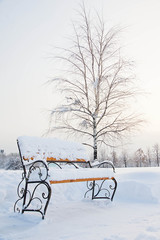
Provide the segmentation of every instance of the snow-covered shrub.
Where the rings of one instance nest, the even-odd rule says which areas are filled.
[[[1,154],[0,157],[0,168],[3,169],[10,170],[8,169],[12,170],[16,170],[21,168],[22,166],[20,159],[19,154],[15,153],[10,153],[12,154],[4,155],[6,154]]]

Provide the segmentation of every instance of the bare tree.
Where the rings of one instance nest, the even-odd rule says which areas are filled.
[[[152,163],[152,160],[150,148],[147,148],[147,155],[146,153],[147,157],[146,155],[147,158],[149,167],[151,167]]]
[[[160,163],[160,148],[158,143],[154,145],[153,148],[153,149],[155,156],[157,166],[159,167]]]
[[[96,24],[90,20],[90,16],[87,14],[84,6],[83,5],[79,14],[81,18],[80,23],[74,24],[74,38],[72,38],[73,47],[67,49],[63,49],[63,55],[58,56],[57,59],[64,61],[64,65],[66,68],[65,76],[52,78],[52,83],[57,84],[57,88],[62,91],[65,101],[51,111],[51,120],[50,131],[57,130],[61,130],[76,134],[76,136],[81,135],[85,144],[93,148],[94,161],[97,158],[97,146],[104,144],[108,146],[112,146],[113,141],[122,138],[124,133],[134,129],[142,122],[137,115],[131,112],[131,108],[129,105],[131,98],[135,97],[137,91],[135,88],[132,66],[131,62],[122,58],[120,48],[117,43],[118,37],[121,30],[116,28],[111,28],[106,31],[106,26],[102,18],[98,15],[96,15]]]
[[[114,165],[115,166],[117,167],[118,165],[118,159],[117,154],[115,150],[114,149],[111,153],[111,158]]]
[[[121,158],[123,163],[125,167],[126,168],[128,164],[128,155],[126,151],[123,151],[122,154]]]
[[[136,165],[137,167],[141,167],[146,165],[146,155],[145,155],[143,150],[140,148],[135,152],[135,157]]]
[[[108,156],[105,148],[101,148],[99,152],[99,154],[98,158],[99,162],[101,162],[105,160],[109,160],[109,156]],[[92,155],[92,159],[93,161],[93,157]]]

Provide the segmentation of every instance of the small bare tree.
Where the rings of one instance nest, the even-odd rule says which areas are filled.
[[[135,156],[136,166],[139,167],[146,166],[146,155],[145,155],[143,150],[140,148],[135,152]]]
[[[128,155],[126,151],[124,151],[126,150],[122,151],[121,160],[122,158],[122,163],[124,164],[125,168],[127,167],[128,163]]]
[[[112,163],[113,161],[114,166],[118,167],[117,166],[118,164],[118,159],[117,154],[115,150],[114,149],[111,153]]]
[[[96,24],[92,21],[86,12],[85,8],[83,5],[80,12],[81,19],[80,24],[74,25],[73,47],[67,49],[63,49],[63,55],[58,56],[57,59],[64,62],[64,66],[67,67],[65,76],[52,78],[52,83],[56,83],[59,90],[63,91],[64,102],[62,103],[51,111],[51,121],[50,130],[61,130],[76,134],[76,136],[81,135],[85,144],[93,148],[94,161],[97,158],[97,146],[101,144],[112,146],[112,142],[123,136],[123,133],[134,129],[141,121],[136,114],[130,112],[131,108],[129,105],[130,99],[134,97],[137,92],[134,87],[134,78],[132,72],[132,63],[129,61],[121,57],[120,49],[117,45],[118,35],[121,29],[113,28],[107,30],[103,19],[97,15]]]
[[[148,162],[148,166],[151,167],[152,163],[152,158],[150,148],[147,148],[147,154],[146,154]]]
[[[159,167],[160,165],[160,148],[158,143],[154,145],[153,148],[154,153],[157,166]]]

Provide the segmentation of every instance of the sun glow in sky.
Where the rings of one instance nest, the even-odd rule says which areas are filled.
[[[57,74],[58,67],[52,57],[54,53],[55,46],[66,47],[67,41],[66,37],[71,36],[72,30],[72,25],[71,21],[77,20],[77,14],[76,10],[79,9],[80,0],[0,0],[0,149],[4,149],[6,153],[17,152],[16,140],[18,136],[23,135],[40,136],[44,134],[48,127],[49,117],[49,111],[61,100],[60,95],[55,94],[51,86],[45,85],[45,83]],[[160,0],[136,0],[132,1],[124,0],[84,0],[87,9],[97,10],[100,14],[103,13],[104,19],[112,26],[117,25],[126,27],[125,28],[121,42],[125,47],[125,52],[126,56],[135,61],[135,73],[139,82],[140,87],[144,89],[148,94],[135,103],[139,111],[143,113],[147,122],[132,140],[131,148],[144,148],[151,147],[156,143],[160,143],[160,79],[159,74],[160,68],[159,64],[160,52]]]

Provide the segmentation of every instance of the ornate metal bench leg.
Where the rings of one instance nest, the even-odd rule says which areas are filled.
[[[24,198],[26,186],[26,180],[24,176],[24,174],[22,174],[22,179],[18,185],[17,190],[18,200],[15,202],[14,207],[14,212],[22,213],[22,211],[23,207],[22,207],[24,203]]]
[[[26,201],[27,191],[28,187],[28,183],[26,180],[25,185],[23,197],[22,211],[22,215],[24,213],[24,209]]]
[[[43,220],[45,215],[50,199],[51,197],[51,189],[50,185],[46,182],[45,181],[46,186],[48,189],[48,196],[44,197],[46,196],[42,196],[47,199],[44,209],[44,215],[42,217]]]
[[[42,217],[43,220],[50,200],[51,194],[51,188],[48,182],[44,181],[30,182],[25,181],[25,187],[20,188],[20,186],[23,180],[24,180],[23,178],[18,187],[17,191],[19,198],[15,203],[14,207],[14,211],[20,212],[23,213],[26,211],[30,211],[37,212],[41,213]],[[42,190],[36,188],[39,188],[42,187]],[[20,203],[21,201],[21,205],[20,207]]]
[[[92,184],[92,201],[94,199],[95,193],[95,181],[93,181]]]
[[[91,191],[92,195],[92,199],[110,199],[112,202],[113,200],[117,186],[117,180],[116,182],[115,178],[113,178],[109,180],[97,181],[87,182],[87,187],[88,189],[84,196],[85,198],[90,191]],[[111,184],[111,181],[115,182],[114,183],[114,185]]]
[[[24,197],[22,213],[26,211],[30,211],[37,212],[41,213],[42,217],[43,220],[50,200],[51,194],[51,188],[47,181],[42,181],[40,182],[28,182]],[[38,188],[42,188],[43,189],[38,189]]]
[[[110,184],[110,187],[113,191],[112,198],[111,196],[111,200],[112,202],[117,188],[117,182],[115,178],[112,178],[112,179],[114,182],[115,186],[113,188]]]
[[[95,181],[90,181],[92,182],[87,182],[87,187],[88,189],[84,195],[84,198],[86,198],[88,193],[91,191],[92,191],[92,198],[93,200],[94,192],[94,183],[93,182]]]

